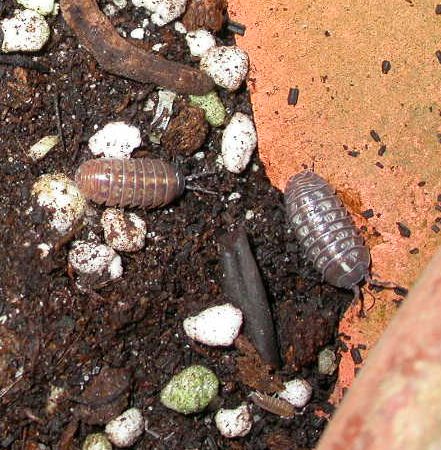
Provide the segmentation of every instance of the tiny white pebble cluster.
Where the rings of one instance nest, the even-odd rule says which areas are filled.
[[[244,80],[248,72],[249,65],[247,53],[236,46],[220,46],[212,48],[205,53],[200,62],[200,68],[208,74],[214,81],[218,85],[230,91],[234,91],[238,89]]]
[[[24,7],[35,11],[42,15],[49,15],[55,12],[55,4],[54,0],[17,0],[17,3],[21,4]]]
[[[249,162],[253,152],[257,144],[257,134],[252,119],[248,116],[240,112],[236,112],[223,132],[222,141],[222,152],[223,164],[228,171],[239,174],[245,169]]]
[[[189,317],[183,321],[184,332],[191,338],[197,341],[210,346],[230,346],[239,333],[243,320],[243,316],[242,311],[228,303],[226,304],[212,307],[205,310],[195,316]]]
[[[133,39],[143,40],[145,34],[145,30],[142,28],[135,28],[130,33],[130,37]]]
[[[111,122],[106,125],[89,139],[88,145],[92,153],[96,156],[101,154],[105,157],[114,158],[129,158],[133,150],[141,144],[141,137],[139,129],[137,127],[129,125],[123,122]]]
[[[187,0],[132,0],[134,6],[139,7],[143,7],[152,13],[151,17],[151,21],[157,26],[161,27],[171,22],[177,18],[184,13],[186,6]]]
[[[204,29],[199,29],[199,30],[188,32],[186,35],[186,41],[189,47],[191,55],[195,57],[201,57],[208,52],[207,51],[216,46],[216,41],[213,35],[208,31]]]
[[[46,209],[50,215],[49,220],[51,226],[61,234],[66,234],[75,222],[80,220],[85,212],[86,202],[75,183],[63,174],[46,174],[39,177],[33,186],[32,192],[37,198],[38,204]]]
[[[125,412],[108,423],[105,428],[105,432],[111,442],[118,447],[131,447],[143,433],[145,425],[145,421],[139,409],[137,408],[132,408],[125,411]]]
[[[297,408],[303,408],[309,401],[312,395],[312,387],[307,381],[303,379],[298,378],[284,383],[285,389],[278,393],[279,398],[283,399],[287,401]]]
[[[104,212],[101,219],[101,224],[103,228],[105,241],[109,246],[118,251],[133,252],[140,250],[144,247],[146,234],[146,222],[134,213],[130,213],[124,214],[124,212],[120,210],[112,208],[108,208]]]
[[[111,280],[121,277],[123,271],[121,258],[112,248],[105,245],[94,242],[79,241],[75,241],[68,255],[68,260],[73,269],[80,274],[89,275],[96,275],[100,276],[107,272]]]
[[[248,434],[252,427],[253,423],[253,419],[247,404],[243,404],[234,409],[225,409],[221,408],[215,415],[215,422],[218,429],[223,436],[229,438],[242,437]]]
[[[44,46],[48,40],[50,35],[50,30],[49,26],[42,15],[30,9],[16,10],[10,19],[4,19],[0,22],[3,35],[2,52],[32,52],[40,50]]]

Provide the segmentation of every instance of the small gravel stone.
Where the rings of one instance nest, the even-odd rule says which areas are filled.
[[[121,258],[111,247],[93,242],[80,241],[74,242],[68,256],[68,260],[73,269],[81,274],[102,276],[106,271],[109,275],[110,279],[115,279],[120,277],[123,271]]]
[[[89,139],[88,145],[92,153],[97,156],[102,154],[104,157],[113,158],[129,158],[133,150],[141,144],[141,137],[139,129],[137,127],[129,125],[123,122],[111,122],[106,125]]]
[[[249,433],[253,424],[253,419],[247,404],[243,404],[234,409],[225,409],[221,408],[215,415],[215,422],[218,429],[223,436],[228,438],[243,437]]]
[[[278,394],[280,398],[287,401],[297,408],[303,408],[309,401],[312,395],[312,387],[307,381],[303,379],[298,378],[284,383],[285,387],[283,391]]]
[[[35,161],[41,159],[53,148],[59,143],[59,139],[58,135],[49,135],[42,138],[29,149],[28,155],[31,159]]]
[[[35,11],[44,16],[52,14],[55,10],[55,4],[54,0],[17,0],[17,3],[21,4],[25,8]]]
[[[206,345],[213,346],[231,346],[239,333],[243,320],[242,311],[228,303],[226,304],[212,307],[205,310],[195,316],[190,317],[184,320],[183,325],[185,333],[191,338]]]
[[[253,122],[250,117],[237,111],[233,116],[230,122],[224,130],[222,138],[222,154],[224,166],[231,172],[236,173],[240,173],[245,169],[249,162],[253,152],[257,144],[257,136]]]
[[[135,28],[130,33],[130,37],[133,39],[143,40],[145,34],[145,30],[142,28]]]
[[[160,400],[166,407],[183,414],[190,414],[199,412],[206,408],[218,393],[219,382],[215,374],[209,369],[203,366],[195,365],[186,368],[179,373],[175,375],[161,391]]]
[[[218,85],[230,91],[234,91],[238,89],[244,80],[248,72],[249,65],[248,60],[248,55],[243,50],[236,46],[221,46],[214,47],[207,51],[202,58],[200,64],[201,69],[207,73],[214,81]]]
[[[318,369],[319,373],[326,375],[332,375],[335,371],[337,367],[336,356],[334,352],[330,348],[325,348],[319,353],[318,358]]]
[[[125,412],[108,423],[105,428],[105,432],[112,443],[118,447],[131,447],[144,432],[145,422],[140,410],[137,408],[132,408],[125,411]]]
[[[12,18],[1,20],[1,28],[3,35],[2,51],[6,53],[9,52],[34,52],[39,50],[45,45],[49,38],[50,34],[50,30],[49,26],[42,15],[29,9],[23,10],[16,10]]]
[[[171,22],[177,18],[184,13],[186,6],[187,0],[132,0],[134,6],[139,7],[143,7],[152,13],[151,18],[152,23],[160,27],[161,27]]]
[[[32,194],[36,196],[38,204],[46,209],[49,214],[49,220],[51,227],[55,229],[61,234],[65,234],[71,229],[72,225],[83,217],[86,205],[86,201],[78,189],[75,183],[63,174],[46,174],[39,177],[32,187]]]
[[[88,435],[83,443],[82,450],[112,450],[112,446],[105,434],[101,433],[94,433]]]
[[[197,30],[189,32],[186,36],[186,41],[189,47],[191,55],[195,57],[202,57],[210,49],[216,46],[216,41],[213,35],[209,31],[202,29]]]
[[[190,105],[199,107],[205,111],[205,117],[208,123],[213,127],[219,127],[223,125],[225,120],[226,115],[226,111],[224,106],[221,100],[218,95],[215,91],[212,91],[202,96],[190,95]]]
[[[140,250],[145,246],[146,228],[146,222],[134,213],[125,213],[119,209],[109,208],[104,211],[101,220],[101,224],[104,230],[104,237],[106,244],[118,251],[129,252],[135,252]]]

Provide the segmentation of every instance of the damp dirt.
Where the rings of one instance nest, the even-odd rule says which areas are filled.
[[[133,448],[142,449],[301,449],[315,446],[334,408],[328,403],[337,375],[320,375],[317,370],[317,354],[327,345],[339,354],[350,351],[338,334],[338,324],[353,295],[321,283],[320,275],[303,263],[297,243],[286,224],[282,193],[271,185],[256,152],[247,170],[239,175],[215,168],[220,149],[221,131],[210,129],[203,147],[204,159],[172,154],[165,149],[149,142],[151,115],[143,110],[146,100],[157,87],[113,76],[100,69],[92,55],[79,45],[76,38],[59,15],[49,20],[53,33],[48,46],[38,54],[38,62],[50,69],[48,73],[9,65],[0,65],[0,237],[0,448],[22,449],[49,448],[80,448],[87,434],[101,430],[109,417],[132,405],[141,409],[147,422],[147,430]],[[100,216],[104,208],[90,204],[86,224],[75,226],[70,234],[61,238],[48,228],[46,213],[36,206],[30,193],[32,185],[41,174],[62,172],[71,177],[79,164],[92,157],[86,142],[95,131],[114,119],[140,127],[143,145],[133,156],[147,156],[176,161],[186,175],[208,171],[215,173],[196,182],[216,195],[189,191],[166,208],[150,211],[135,209],[147,224],[146,248],[131,254],[121,253],[124,270],[122,278],[108,284],[79,290],[67,262],[67,254],[74,239],[87,239],[90,232],[103,237]],[[229,301],[221,287],[222,275],[220,235],[236,226],[244,226],[268,296],[283,361],[282,367],[275,372],[265,366],[250,344],[223,349],[205,347],[193,342],[183,333],[182,320],[208,307]],[[249,401],[250,392],[257,388],[272,394],[283,381],[298,376],[306,378],[315,389],[310,403],[292,419],[284,419],[253,406],[254,426],[246,437],[229,441],[221,436],[214,425],[214,408],[186,417],[162,406],[158,393],[174,374],[193,363],[203,364],[213,370],[222,382],[216,406],[233,407]],[[166,42],[167,46],[160,51],[169,59],[197,66],[188,53],[184,38],[169,25],[160,29],[150,28],[149,45]],[[61,125],[64,140],[42,160],[30,162],[26,150],[43,136],[56,134]],[[233,93],[219,92],[230,116],[235,112],[252,113],[247,89]],[[112,18],[113,25],[128,32],[142,20],[141,11],[128,7]],[[218,42],[233,43],[233,35],[221,31]],[[54,246],[45,258],[38,246],[45,242]],[[13,2],[6,0],[2,14],[14,10]]]

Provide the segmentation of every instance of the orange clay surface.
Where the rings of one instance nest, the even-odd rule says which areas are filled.
[[[249,53],[251,64],[249,83],[259,139],[259,154],[274,185],[283,190],[289,176],[314,164],[315,171],[326,178],[339,192],[358,225],[368,227],[364,235],[371,250],[373,276],[378,279],[393,281],[409,288],[413,284],[441,241],[441,234],[430,229],[441,214],[436,209],[437,197],[441,192],[441,65],[434,53],[441,48],[441,15],[435,15],[436,1],[335,0],[331,2],[316,0],[229,0],[230,18],[247,26],[245,37],[237,37],[238,45]],[[391,291],[375,294],[375,303],[364,319],[359,319],[354,310],[350,310],[341,324],[341,331],[351,336],[347,346],[366,344],[369,348],[375,343],[396,309],[393,300],[398,297]],[[354,376],[354,365],[348,352],[343,354],[334,401],[340,400],[342,388],[350,385]],[[297,106],[289,106],[286,101],[290,87],[297,87],[300,92]],[[396,222],[403,222],[412,231],[409,239],[400,235]],[[388,74],[382,74],[382,60],[390,60],[391,68]],[[361,217],[361,212],[372,208],[375,215],[368,220]],[[382,139],[379,144],[369,134],[374,129]],[[381,145],[387,145],[383,157],[377,154]],[[365,294],[367,308],[372,302],[372,297]],[[358,157],[349,156],[348,151],[358,151]],[[420,251],[416,255],[409,252],[416,248]]]

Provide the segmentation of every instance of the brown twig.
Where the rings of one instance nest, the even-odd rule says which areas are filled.
[[[105,15],[101,12],[95,0],[62,0],[60,4],[64,19],[77,36],[80,43],[90,51],[102,67],[108,72],[144,83],[154,83],[160,86],[165,87],[180,93],[188,93],[200,95],[209,92],[213,87],[213,82],[207,75],[197,69],[176,62],[170,61],[152,52],[147,51],[128,42],[119,35]]]

